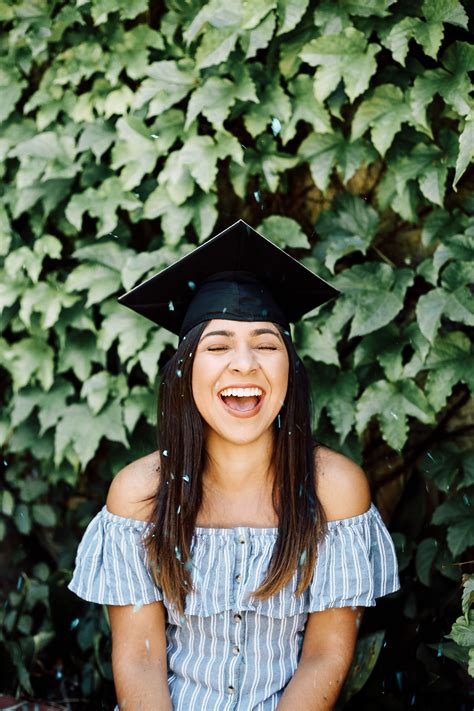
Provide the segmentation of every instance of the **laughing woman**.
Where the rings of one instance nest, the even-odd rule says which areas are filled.
[[[338,293],[334,289],[240,221],[122,298],[124,304],[180,336],[178,348],[161,373],[158,415],[159,450],[127,466],[113,480],[105,506],[90,523],[79,546],[71,590],[86,600],[108,605],[112,634],[112,666],[119,709],[130,711],[287,711],[332,710],[350,666],[363,608],[375,605],[375,599],[399,589],[396,557],[390,536],[371,498],[364,472],[351,460],[316,443],[312,437],[309,392],[305,371],[291,340],[289,323]]]

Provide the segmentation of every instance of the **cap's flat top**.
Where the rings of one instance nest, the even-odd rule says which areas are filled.
[[[188,308],[200,286],[208,278],[222,271],[243,271],[253,273],[270,291],[289,321],[297,321],[307,312],[337,295],[339,291],[316,275],[243,221],[239,220],[174,263],[121,297],[120,302],[172,332],[179,333]]]

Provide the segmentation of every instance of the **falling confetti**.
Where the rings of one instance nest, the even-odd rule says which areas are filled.
[[[188,286],[191,290],[195,290],[196,289],[196,285],[195,282],[190,280],[190,281],[187,282]]]
[[[179,515],[181,511],[181,506],[180,504],[177,508],[177,514]]]
[[[271,128],[274,136],[276,136],[280,133],[281,129],[282,128],[281,123],[278,118],[274,117],[273,116],[271,123]]]
[[[176,373],[177,377],[180,378],[182,377],[182,370],[178,369],[177,368]]]
[[[391,416],[395,419],[398,420],[398,416],[392,411],[390,411]]]
[[[254,191],[253,195],[256,202],[260,204],[262,200],[261,199],[261,195],[260,191]]]
[[[163,456],[166,457],[168,456],[168,450],[166,449],[165,448],[162,452]]]
[[[80,623],[80,619],[78,618],[73,619],[70,626],[70,630],[74,630]]]
[[[188,483],[190,482],[190,478],[188,474],[184,474],[182,477],[183,480]]]
[[[144,604],[143,602],[139,602],[134,605],[133,612],[135,613],[139,611],[143,605]]]
[[[170,301],[168,305],[168,307],[170,311],[174,311],[175,309],[174,310],[174,305],[173,301]]]

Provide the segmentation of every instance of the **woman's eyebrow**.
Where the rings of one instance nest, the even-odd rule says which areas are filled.
[[[251,331],[249,336],[254,337],[260,335],[267,334],[275,335],[278,339],[280,337],[278,332],[272,329],[268,328],[259,328]],[[202,336],[202,340],[209,336],[222,336],[231,338],[235,336],[235,332],[224,330],[214,330],[216,331],[211,331]]]

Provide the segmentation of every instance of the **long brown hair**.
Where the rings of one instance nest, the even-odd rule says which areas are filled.
[[[144,540],[152,575],[170,602],[184,615],[186,594],[192,589],[191,567],[191,547],[196,519],[202,503],[202,475],[206,462],[203,422],[192,395],[192,371],[194,355],[207,322],[198,325],[189,331],[163,369],[160,381],[157,424],[161,466],[160,483],[154,496],[149,528]],[[297,594],[301,594],[311,581],[319,542],[325,531],[326,519],[323,508],[317,498],[315,483],[315,442],[312,435],[309,385],[304,365],[296,352],[289,334],[278,326],[289,355],[289,380],[285,402],[274,424],[274,446],[272,458],[275,474],[272,491],[272,502],[278,518],[278,535],[266,578],[257,590],[252,593],[255,598],[266,599],[282,589],[298,570]]]

